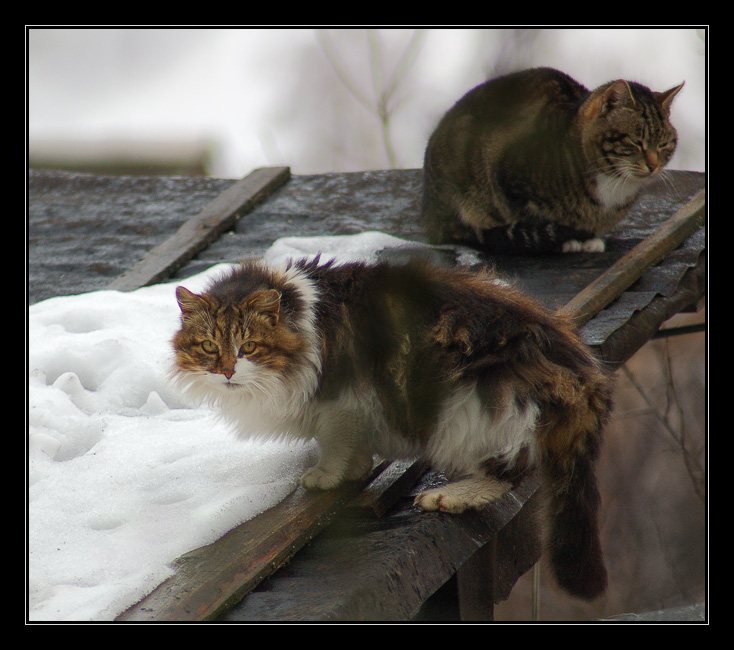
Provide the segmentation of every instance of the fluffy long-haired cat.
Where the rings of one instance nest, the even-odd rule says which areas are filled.
[[[425,152],[422,215],[429,237],[434,244],[453,241],[472,243],[494,253],[604,251],[602,236],[625,216],[646,181],[662,172],[676,149],[677,134],[669,119],[671,103],[684,84],[663,92],[654,92],[639,83],[623,80],[606,83],[592,92],[561,71],[538,67],[489,80],[465,94],[444,116],[430,138]]]
[[[605,590],[606,576],[597,527],[598,494],[594,471],[603,426],[611,407],[610,379],[567,323],[489,273],[438,267],[417,259],[402,265],[322,262],[314,261],[294,261],[285,268],[269,268],[256,261],[243,262],[198,295],[180,286],[176,292],[181,312],[181,327],[173,340],[176,379],[194,396],[216,405],[241,435],[255,434],[317,439],[321,455],[318,464],[302,475],[301,483],[308,489],[329,489],[368,473],[374,452],[386,459],[421,457],[454,481],[419,495],[415,503],[424,510],[456,513],[486,505],[504,494],[530,469],[539,467],[548,499],[549,534],[546,547],[559,584],[573,595],[591,599]]]

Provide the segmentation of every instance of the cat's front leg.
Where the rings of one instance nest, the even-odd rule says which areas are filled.
[[[336,488],[345,481],[362,479],[371,470],[373,463],[372,455],[362,451],[354,453],[343,450],[337,451],[330,449],[329,453],[323,452],[319,463],[305,472],[300,479],[301,485],[307,489],[316,489],[327,490]]]
[[[347,425],[343,418],[339,418],[316,435],[321,455],[318,464],[304,473],[299,481],[307,489],[319,489],[324,490],[333,489],[345,481],[362,479],[372,468],[373,463],[372,454],[364,445],[358,430],[350,426],[338,427],[338,420]]]

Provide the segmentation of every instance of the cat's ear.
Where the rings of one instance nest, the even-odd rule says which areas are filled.
[[[176,288],[176,297],[181,311],[184,315],[193,311],[201,307],[204,302],[202,297],[193,293],[182,286]]]
[[[611,84],[603,93],[601,98],[600,109],[603,114],[614,108],[622,106],[629,106],[633,107],[635,104],[635,100],[628,82],[622,79]]]
[[[685,82],[684,82],[679,85],[664,92],[654,93],[664,113],[669,113],[671,104],[673,99],[677,94],[684,86]]]
[[[635,106],[635,101],[628,83],[622,79],[612,83],[606,87],[597,88],[586,101],[582,107],[581,112],[583,116],[586,120],[592,120],[607,113],[613,108],[626,105],[631,106]]]
[[[254,310],[258,311],[265,316],[273,327],[278,324],[280,308],[281,293],[274,289],[269,289],[256,292],[247,301],[247,305],[248,309]]]

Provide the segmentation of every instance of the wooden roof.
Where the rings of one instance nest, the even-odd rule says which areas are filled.
[[[28,267],[29,303],[56,295],[67,295],[114,286],[115,279],[132,269],[147,252],[170,241],[182,227],[238,182],[233,180],[204,178],[108,177],[51,171],[31,171],[29,175]],[[268,189],[227,221],[227,237],[216,231],[202,250],[164,273],[183,278],[221,262],[235,262],[247,256],[262,254],[278,237],[353,234],[375,229],[413,241],[426,242],[419,220],[421,170],[396,170],[292,176],[285,167],[266,171]],[[548,306],[560,307],[636,246],[705,187],[704,173],[671,171],[665,181],[657,181],[648,187],[627,219],[608,235],[606,253],[482,258]],[[675,313],[693,308],[705,292],[705,228],[700,228],[583,328],[584,337],[614,364],[624,361],[655,333],[660,324]],[[451,255],[451,247],[442,247],[442,253]]]
[[[175,575],[120,618],[130,620],[177,620],[222,617],[232,620],[395,620],[413,617],[430,594],[456,574],[463,616],[475,621],[491,617],[491,604],[506,598],[516,579],[536,562],[540,553],[535,518],[537,480],[532,477],[486,509],[455,517],[415,512],[411,495],[442,479],[410,463],[377,468],[371,481],[320,495],[299,489],[272,510],[236,528],[218,542],[181,558]],[[294,176],[285,168],[257,170],[245,179],[103,177],[52,171],[29,172],[28,239],[28,302],[110,287],[124,289],[170,278],[191,276],[214,264],[262,254],[278,237],[349,234],[377,230],[418,242],[426,241],[418,219],[421,170],[401,170]],[[626,221],[608,236],[606,253],[524,257],[482,257],[482,263],[493,265],[546,305],[560,309],[639,250],[677,215],[704,213],[691,202],[705,186],[704,173],[670,172],[667,181],[650,184]],[[679,312],[694,309],[705,296],[705,228],[692,228],[663,258],[582,326],[583,335],[613,367],[622,363],[656,333],[662,322]],[[444,259],[458,256],[451,246],[436,249]]]

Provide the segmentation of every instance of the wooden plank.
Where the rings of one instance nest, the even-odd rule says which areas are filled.
[[[559,310],[560,314],[568,316],[578,325],[584,324],[617,298],[649,269],[661,261],[705,223],[705,190],[701,190],[685,205],[654,232],[615,263]]]
[[[246,177],[236,182],[205,207],[201,212],[184,223],[176,234],[148,252],[136,265],[114,280],[108,288],[113,290],[128,291],[160,282],[166,279],[227,230],[231,229],[239,218],[290,179],[290,169],[286,167],[257,168]]]
[[[269,578],[266,584],[249,594],[220,619],[229,622],[342,621],[406,621],[418,616],[418,620],[435,620],[420,617],[419,611],[429,598],[479,549],[499,535],[500,545],[504,539],[501,532],[524,512],[527,502],[538,492],[537,476],[527,476],[517,488],[483,510],[470,510],[459,515],[421,512],[413,505],[411,495],[404,495],[396,507],[382,518],[376,518],[370,511],[351,507],[288,564]],[[514,581],[538,561],[539,551],[532,539],[518,536],[510,552],[497,554],[506,559],[510,567],[499,567],[495,588],[502,592],[509,589],[507,581],[514,572]],[[441,475],[435,472],[427,472],[411,493],[435,486]]]
[[[323,491],[306,491],[300,487],[274,507],[237,527],[215,542],[186,554],[176,561],[174,574],[143,599],[120,615],[116,621],[194,621],[211,620],[226,611],[265,578],[282,566],[299,550],[324,528],[364,487],[384,470],[387,464],[383,461],[377,464],[368,478],[362,481],[349,483],[335,490]]]
[[[359,507],[369,509],[378,517],[383,517],[395,504],[415,483],[427,468],[424,463],[416,459],[412,459],[404,461],[393,461],[386,468],[373,482],[368,485],[354,502],[349,507]]]
[[[498,536],[496,536],[479,549],[461,566],[457,570],[459,608],[461,621],[480,622],[489,622],[494,620],[495,592],[494,588],[497,557]]]

